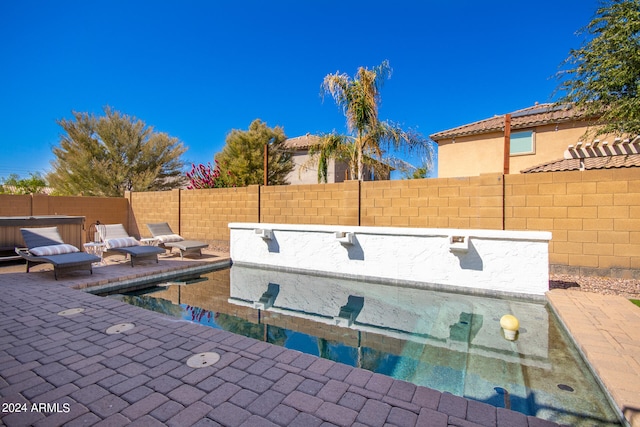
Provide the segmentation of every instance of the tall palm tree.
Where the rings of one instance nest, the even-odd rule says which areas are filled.
[[[381,160],[384,152],[382,148],[383,145],[399,148],[417,149],[425,152],[430,158],[432,151],[427,141],[420,134],[410,131],[404,131],[397,125],[387,121],[381,121],[378,116],[378,105],[381,99],[380,90],[385,79],[389,78],[392,71],[386,59],[378,66],[371,69],[360,67],[353,78],[343,73],[330,74],[325,77],[321,86],[322,93],[331,95],[338,106],[342,108],[347,119],[347,130],[351,134],[349,138],[354,147],[355,157],[355,175],[359,180],[363,180],[365,157]]]
[[[332,133],[321,136],[317,143],[309,147],[309,160],[304,164],[302,169],[308,169],[317,164],[317,171],[318,183],[327,182],[329,161],[332,159],[338,161],[348,163],[350,176],[355,176],[356,172],[356,162],[354,145],[348,136]]]

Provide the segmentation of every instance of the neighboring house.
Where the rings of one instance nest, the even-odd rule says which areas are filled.
[[[552,104],[537,104],[530,107],[436,133],[429,137],[438,143],[438,178],[480,175],[486,173],[518,173],[529,171],[536,166],[558,161],[564,157],[564,153],[570,145],[577,145],[589,127],[595,124],[571,106],[560,106]],[[509,147],[509,155],[505,156],[505,147]],[[613,143],[612,137],[608,144]]]
[[[640,136],[632,140],[619,138],[608,139],[596,139],[590,142],[579,142],[575,144],[570,144],[567,148],[562,159],[535,166],[521,171],[523,173],[550,172],[560,171],[583,170],[640,167]]]
[[[293,171],[288,175],[287,180],[291,185],[300,184],[318,184],[318,166],[317,161],[313,162],[310,161],[309,149],[320,142],[320,136],[307,134],[302,136],[287,139],[284,144],[285,148],[293,152],[292,158],[295,166]],[[347,163],[330,159],[328,163],[327,174],[327,183],[336,183],[343,182],[350,179],[349,167]],[[374,174],[370,169],[365,171],[365,181],[376,180],[386,180],[390,179],[390,171],[387,167],[388,172],[385,174]]]

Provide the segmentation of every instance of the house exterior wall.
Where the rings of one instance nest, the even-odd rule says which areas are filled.
[[[293,185],[299,185],[318,184],[317,163],[312,165],[309,162],[310,157],[307,150],[298,150],[293,154],[292,159],[295,166],[293,170],[287,177],[287,181]],[[327,183],[334,183],[343,182],[345,176],[344,172],[347,168],[346,164],[330,159],[328,163],[327,172]]]
[[[446,139],[438,142],[438,178],[445,178],[503,172],[504,133],[500,131],[484,134],[457,137],[453,139]],[[515,155],[510,156],[510,174],[518,174],[524,169],[563,158],[564,152],[570,144],[574,144],[581,140],[588,128],[586,122],[567,122],[528,128],[512,129],[512,132],[528,130],[533,130],[535,134],[535,154]]]
[[[438,153],[438,178],[448,178],[474,176],[486,173],[502,173],[503,169],[503,157],[502,157],[504,141],[503,134],[495,132],[490,134],[458,137],[439,142]]]
[[[313,184],[317,183],[317,169],[314,167],[307,167],[303,169],[303,166],[306,165],[310,157],[307,150],[295,151],[292,157],[294,168],[287,176],[287,182],[293,185],[308,184]]]
[[[317,164],[308,163],[310,158],[307,150],[298,150],[291,156],[295,166],[293,171],[287,177],[288,184],[297,185],[301,185],[318,184],[317,171]],[[327,167],[327,183],[339,183],[347,181],[349,168],[346,162],[339,161],[337,162],[333,159],[329,159]],[[390,180],[390,172],[388,171],[374,175],[374,171],[371,167],[365,166],[364,175],[364,181],[371,181],[373,176],[377,180]]]

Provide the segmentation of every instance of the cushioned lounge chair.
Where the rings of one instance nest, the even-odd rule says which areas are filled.
[[[57,227],[44,227],[42,228],[21,228],[21,233],[27,247],[25,248],[16,248],[16,253],[27,261],[26,268],[27,274],[33,265],[44,263],[51,263],[54,267],[54,276],[57,281],[58,273],[64,270],[68,271],[75,270],[89,270],[92,275],[92,267],[93,263],[100,262],[100,257],[83,252],[74,246],[69,244],[65,244],[58,231]]]
[[[145,258],[155,259],[156,263],[158,262],[158,254],[164,253],[164,249],[155,246],[141,245],[139,241],[129,235],[126,231],[122,224],[113,224],[107,225],[103,224],[99,224],[97,228],[100,238],[106,247],[105,255],[112,253],[119,253],[129,257],[131,262],[131,266],[134,267],[134,259],[147,259]]]
[[[179,235],[173,232],[168,223],[164,222],[162,223],[156,223],[146,224],[153,237],[158,240],[159,247],[163,247],[171,252],[175,248],[179,249],[181,257],[182,259],[186,253],[197,253],[201,256],[202,254],[201,249],[208,247],[208,244],[204,242],[192,240],[186,240]]]

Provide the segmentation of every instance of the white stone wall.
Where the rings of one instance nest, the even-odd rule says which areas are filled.
[[[350,277],[380,278],[401,282],[410,282],[414,285],[436,285],[509,294],[542,295],[548,290],[549,263],[548,258],[548,244],[551,237],[551,232],[437,229],[382,227],[359,227],[242,223],[230,223],[231,260],[235,263],[244,263],[307,271],[322,272]]]

